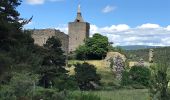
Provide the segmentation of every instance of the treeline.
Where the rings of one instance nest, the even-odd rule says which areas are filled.
[[[139,61],[141,58],[145,61],[149,61],[149,49],[141,49],[139,50],[131,50],[125,51],[127,55],[127,57],[130,59],[128,60],[135,61]],[[154,61],[156,62],[160,61],[159,62],[163,60],[166,60],[163,62],[169,62],[170,60],[170,55],[169,57],[170,53],[170,47],[162,47],[158,48],[153,48],[154,52]]]

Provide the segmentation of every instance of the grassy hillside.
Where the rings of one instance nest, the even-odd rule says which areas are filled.
[[[164,62],[162,61],[169,62],[170,60],[170,47],[164,47],[160,48],[154,48],[154,60],[155,62],[159,61]],[[143,59],[146,61],[148,61],[149,56],[148,58],[149,50],[150,49],[142,49],[140,50],[134,50],[126,51],[127,56],[129,59],[129,60],[133,61],[137,61],[142,58]]]
[[[82,94],[80,93],[86,94],[91,93],[89,94],[94,94],[100,97],[101,99],[102,100],[148,100],[149,98],[149,94],[147,89],[115,89],[114,86],[116,83],[115,79],[114,78],[113,73],[111,72],[109,67],[106,67],[103,61],[104,60],[89,60],[85,61],[87,62],[91,64],[95,65],[95,66],[97,69],[97,74],[98,72],[101,76],[102,90],[96,91],[88,91],[84,92],[78,91],[73,91],[72,93],[77,95],[78,94]],[[70,64],[83,63],[84,61],[74,60],[70,60],[69,63]],[[73,66],[69,68],[70,72],[70,74],[74,74],[74,66]]]
[[[98,72],[101,76],[101,80],[102,84],[107,85],[109,83],[114,81],[113,73],[111,72],[109,67],[106,67],[103,61],[104,60],[89,60],[85,61],[87,62],[90,64],[96,65],[95,66],[97,69],[97,74]],[[70,60],[69,63],[70,64],[83,63],[84,61],[74,60]],[[74,66],[73,66],[68,70],[70,70],[70,74],[74,74]]]

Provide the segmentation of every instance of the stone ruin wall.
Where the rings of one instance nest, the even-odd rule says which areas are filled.
[[[59,31],[60,30],[50,29],[36,29],[32,30],[33,32],[32,36],[34,40],[34,43],[39,45],[42,46],[44,45],[42,44],[45,44],[48,39],[49,38],[53,36],[55,36],[60,39],[60,40],[62,44],[62,50],[67,54],[68,53],[68,49],[69,39],[68,35],[64,33]]]

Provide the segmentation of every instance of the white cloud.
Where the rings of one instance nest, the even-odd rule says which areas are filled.
[[[164,28],[157,24],[147,24],[139,25],[143,27],[141,28],[139,28],[139,26],[132,28],[129,26],[125,24],[122,24],[118,25],[114,25],[103,27],[99,27],[95,25],[91,25],[91,34],[93,34],[97,32],[108,37],[110,41],[114,42],[115,45],[142,45],[159,46],[170,46],[170,38],[166,38],[169,37],[170,37],[170,31],[167,30],[169,27]],[[163,39],[165,40],[162,40]]]
[[[46,0],[27,0],[26,2],[31,5],[43,4],[45,1]]]
[[[170,37],[165,37],[167,38],[163,38],[162,41],[162,42],[166,44],[170,44]]]
[[[170,30],[169,32],[170,25],[166,27],[161,27],[160,25],[156,24],[147,24],[140,25],[136,27],[132,28],[129,26],[125,24],[114,25],[102,27],[98,27],[97,25],[90,25],[90,36],[91,36],[95,33],[101,33],[103,35],[107,36],[109,39],[109,41],[114,42],[114,45],[142,45],[159,46],[170,46]],[[59,29],[64,32],[68,34],[68,29],[67,25],[60,25],[55,29]],[[142,28],[139,28],[139,26],[142,26]]]
[[[140,26],[137,27],[140,28],[145,28],[143,29],[149,28],[147,29],[155,28],[159,28],[161,27],[157,24],[156,24],[146,23],[148,24],[143,24]]]
[[[170,30],[170,26],[169,24],[166,28],[169,32]]]
[[[66,24],[62,24],[58,25],[55,29],[59,29],[60,31],[66,33],[64,34],[68,34],[68,25]]]
[[[102,9],[103,14],[104,13],[108,13],[116,9],[116,8],[117,7],[108,5]]]

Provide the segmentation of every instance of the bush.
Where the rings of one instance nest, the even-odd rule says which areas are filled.
[[[137,66],[133,66],[130,70],[129,72],[123,72],[122,81],[121,80],[122,85],[130,85],[135,87],[133,88],[141,87],[139,88],[143,88],[143,86],[144,86],[148,87],[150,82],[151,74],[150,69],[146,68],[147,67]]]
[[[33,99],[34,100],[41,100],[39,99],[48,100],[69,100],[67,99],[68,95],[67,91],[63,91],[59,92],[58,90],[54,89],[50,89],[39,87],[37,87],[35,91],[35,93]]]
[[[150,69],[149,69],[145,67],[139,66],[135,66],[131,68],[129,72],[129,74],[134,85],[135,84],[140,84],[144,86],[149,86],[149,82],[151,77],[151,74]]]
[[[0,91],[0,96],[1,100],[16,100],[16,97],[14,93],[15,91],[12,89],[13,88],[7,85],[4,85],[0,87],[1,88]]]
[[[121,84],[124,86],[128,85],[132,83],[131,81],[132,81],[130,78],[129,72],[125,71],[122,73],[122,77]]]
[[[58,89],[60,90],[58,91],[66,90],[64,89],[70,90],[74,90],[78,89],[78,87],[77,83],[75,79],[75,77],[71,76],[70,76],[65,79],[61,79],[61,77],[56,79],[55,78],[54,87]]]
[[[85,62],[86,63],[81,64],[79,63],[75,65],[75,77],[80,89],[82,90],[86,90],[95,89],[95,87],[93,83],[92,85],[92,81],[94,83],[96,84],[99,84],[100,78],[99,74],[96,73],[96,67],[95,69],[94,65],[91,65]]]
[[[0,96],[1,100],[17,100],[15,99],[20,100],[29,100],[31,98],[33,91],[33,89],[34,83],[35,85],[38,80],[38,76],[30,73],[24,72],[20,72],[22,73],[13,73],[13,76],[10,81],[9,85],[3,86],[2,85],[2,89],[0,91]]]

